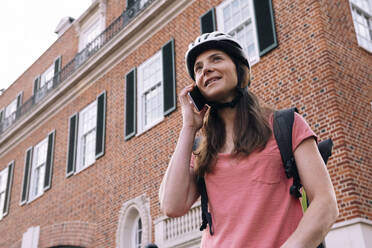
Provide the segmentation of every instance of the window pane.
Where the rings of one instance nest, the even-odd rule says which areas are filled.
[[[7,180],[6,179],[8,171],[7,167],[6,169],[3,170],[0,174],[0,193],[4,192],[6,189],[6,185],[7,181],[6,183]]]
[[[139,123],[138,128],[140,132],[154,124],[158,121],[163,117],[163,77],[162,64],[161,53],[159,52],[152,57],[141,66],[140,65],[139,73],[142,77],[139,78],[139,92],[138,103],[140,114]]]
[[[136,224],[136,248],[141,248],[142,242],[142,225],[141,218],[139,218]]]
[[[145,125],[151,124],[162,116],[162,101],[160,84],[159,84],[153,88],[149,91],[145,93],[144,105],[145,115]]]
[[[5,112],[5,118],[7,118],[13,114],[17,109],[17,101],[16,99],[14,100],[6,107]]]
[[[3,213],[2,212],[2,211],[4,207],[5,196],[5,192],[1,193],[0,194],[0,206],[1,210],[0,215],[1,217]]]
[[[83,166],[87,166],[91,164],[95,161],[95,142],[96,134],[95,130],[93,130],[87,134],[86,133],[83,137],[83,145],[82,143],[83,151]]]
[[[250,18],[250,12],[248,6],[248,0],[235,0],[223,8],[223,12],[224,32],[228,33],[233,32],[233,29],[237,28],[240,26]]]
[[[48,87],[47,85],[48,90],[50,87],[51,89],[52,83],[50,80],[53,78],[54,74],[54,64],[53,64],[41,75],[40,88],[44,88],[42,87],[46,84],[44,83],[48,83]]]
[[[77,167],[77,171],[79,171],[86,167],[90,165],[95,161],[96,129],[97,107],[97,101],[95,101],[89,105],[80,112],[79,122],[78,139],[78,148]]]

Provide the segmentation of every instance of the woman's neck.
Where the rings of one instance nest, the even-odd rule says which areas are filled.
[[[218,113],[220,117],[223,121],[225,125],[225,132],[226,136],[225,139],[225,143],[220,152],[225,153],[230,153],[234,151],[234,129],[235,119],[237,112],[237,108],[236,106],[233,108],[226,108],[218,110]]]

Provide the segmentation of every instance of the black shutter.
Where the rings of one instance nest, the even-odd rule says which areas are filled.
[[[18,94],[17,97],[17,109],[19,109],[22,104],[23,94],[23,92],[22,92]]]
[[[105,127],[106,107],[106,93],[104,90],[104,92],[100,94],[97,98],[97,113],[96,134],[96,150],[95,155],[96,153],[96,159],[104,155],[105,145]]]
[[[256,21],[256,26],[259,46],[260,56],[262,56],[267,53],[273,49],[278,46],[277,40],[275,26],[273,9],[271,0],[254,0],[254,4]]]
[[[14,161],[12,161],[8,166],[8,172],[6,188],[4,204],[3,212],[3,216],[7,215],[9,211],[10,198],[12,183],[13,171],[14,165]]]
[[[215,11],[215,8],[213,8],[209,10],[200,17],[201,27],[201,34],[206,33],[210,33],[216,31]]]
[[[3,119],[4,109],[1,109],[0,112],[0,123]]]
[[[45,172],[44,185],[44,191],[48,190],[51,186],[52,176],[53,167],[54,153],[55,133],[55,130],[48,135],[48,144],[47,155]]]
[[[78,115],[77,113],[75,114],[69,118],[69,136],[68,147],[67,162],[66,177],[68,177],[73,174],[75,170],[77,141],[78,123]]]
[[[23,92],[22,92],[18,94],[17,97],[17,104],[16,117],[18,118],[20,115],[21,111],[20,109],[23,103],[22,101],[23,97]]]
[[[125,109],[125,140],[127,140],[134,136],[136,132],[136,68],[135,68],[130,71],[130,72],[126,74],[126,97],[125,102],[126,100]]]
[[[34,96],[37,92],[39,88],[40,80],[40,75],[34,80],[33,90],[33,94]]]
[[[55,85],[59,83],[59,78],[60,80],[59,73],[61,66],[61,56],[60,56],[55,60],[54,65],[54,70],[53,85]]]
[[[127,9],[134,5],[134,4],[136,0],[127,0]]]
[[[175,63],[174,42],[174,38],[169,41],[162,47],[163,77],[163,86],[164,108],[164,115],[167,115],[172,112],[176,109],[176,88],[175,67]]]
[[[21,199],[21,203],[19,204],[23,205],[27,201],[28,197],[29,181],[30,177],[30,172],[32,165],[32,156],[33,146],[26,151],[25,161],[24,174],[23,182]]]

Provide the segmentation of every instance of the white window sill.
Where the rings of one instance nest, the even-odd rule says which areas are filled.
[[[372,53],[372,50],[362,45],[358,42],[358,46],[364,50],[370,53]]]
[[[80,169],[74,172],[73,175],[76,175],[80,173],[90,167],[94,164],[95,164],[96,160],[95,161],[88,165],[83,168]]]
[[[140,136],[146,132],[153,128],[159,124],[164,120],[164,117],[161,117],[161,118],[155,121],[150,125],[147,125],[149,126],[143,128],[142,130],[137,132],[136,137]]]
[[[39,198],[44,195],[44,190],[42,193],[36,196],[32,199],[29,199],[27,202],[27,204],[29,204]]]

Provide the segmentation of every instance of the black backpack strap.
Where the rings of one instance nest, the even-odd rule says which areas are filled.
[[[201,197],[201,201],[202,219],[202,224],[200,228],[200,231],[202,231],[207,228],[207,223],[209,226],[209,230],[211,235],[213,235],[214,234],[212,226],[212,219],[211,215],[208,211],[208,197],[206,189],[206,185],[205,182],[204,177],[199,177],[197,181],[197,183],[199,191]]]
[[[279,148],[285,171],[287,178],[293,177],[293,184],[290,189],[290,193],[297,198],[301,197],[300,188],[302,187],[292,151],[292,130],[294,122],[294,113],[298,112],[297,108],[288,108],[290,109],[285,109],[274,112],[274,119],[273,123],[274,135]]]
[[[328,160],[332,153],[333,143],[331,139],[330,138],[328,139],[323,141],[318,144],[318,148],[321,155],[326,165],[328,161]]]
[[[200,232],[207,228],[207,223],[209,226],[209,230],[211,235],[213,235],[212,222],[211,214],[208,211],[208,197],[206,189],[206,185],[205,182],[204,177],[198,177],[197,180],[197,187],[200,194],[201,200],[201,207],[202,223],[200,228]],[[193,147],[193,151],[195,151],[198,147],[201,141],[200,137],[196,137],[194,141]]]

